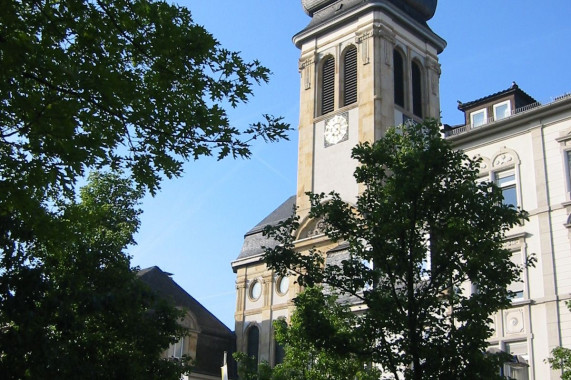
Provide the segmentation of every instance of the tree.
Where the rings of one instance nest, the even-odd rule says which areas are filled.
[[[232,125],[225,109],[248,101],[254,84],[268,81],[269,70],[256,61],[245,62],[238,53],[226,50],[202,27],[194,23],[188,9],[164,2],[145,0],[63,0],[4,1],[0,4],[0,188],[0,342],[18,343],[13,346],[2,344],[0,363],[3,369],[14,368],[15,377],[25,377],[33,369],[63,365],[46,331],[60,306],[51,294],[82,292],[85,297],[97,288],[69,288],[80,283],[73,278],[109,276],[109,298],[122,297],[120,284],[137,293],[138,286],[130,285],[134,275],[126,263],[130,260],[117,248],[126,241],[115,241],[114,229],[98,224],[105,221],[94,218],[99,211],[74,204],[78,184],[93,170],[125,171],[139,191],[157,192],[161,179],[181,175],[183,161],[211,155],[249,158],[251,142],[256,139],[275,141],[286,137],[289,126],[273,116],[265,115],[262,120],[243,128]],[[104,252],[108,247],[114,252],[113,265],[94,266],[90,252]],[[84,267],[73,267],[60,261],[66,255],[80,261],[89,260]],[[112,342],[114,329],[100,331],[99,343]],[[101,369],[111,364],[101,356],[89,356],[100,360]],[[61,219],[74,214],[75,227]],[[91,234],[101,229],[106,235],[96,239]],[[127,222],[115,220],[110,225],[118,228]],[[152,372],[156,362],[148,361],[147,370]],[[160,338],[156,343],[164,344],[165,340],[151,333],[147,337]],[[107,310],[99,308],[100,318],[106,318]],[[69,242],[64,230],[74,237]],[[66,275],[56,269],[69,269]]]
[[[354,335],[352,329],[356,327],[357,318],[346,305],[339,304],[333,296],[323,294],[320,288],[313,287],[305,290],[298,295],[294,301],[296,306],[289,325],[282,319],[274,321],[274,327],[276,334],[276,340],[285,350],[284,362],[276,365],[273,369],[265,361],[259,364],[254,356],[249,357],[244,353],[238,352],[233,355],[238,363],[238,375],[241,380],[325,380],[329,379],[344,380],[378,380],[380,375],[379,371],[371,365],[366,355],[357,356],[349,347],[359,347],[363,342],[359,340],[359,335]],[[309,338],[316,336],[315,330],[321,330],[320,334],[331,337],[325,346],[321,343],[316,343]]]
[[[358,348],[364,344],[359,334],[353,334],[354,330],[359,328],[357,324],[358,318],[348,307],[337,302],[336,297],[323,294],[322,288],[308,288],[298,295],[294,301],[296,306],[289,325],[283,320],[276,320],[274,324],[277,339],[285,348],[286,355],[283,363],[277,365],[273,372],[272,380],[325,380],[329,379],[344,380],[379,380],[380,372],[372,366],[368,355],[361,355]],[[316,342],[310,338],[317,336],[327,336],[327,344]]]
[[[552,369],[558,370],[562,370],[561,380],[571,380],[571,349],[563,347],[557,347],[552,350],[551,355],[553,355],[546,360],[550,365]],[[571,302],[567,301],[566,305],[571,311]]]
[[[94,173],[80,193],[80,201],[63,204],[49,226],[52,238],[48,240],[39,239],[23,248],[34,261],[28,264],[20,283],[10,295],[12,288],[3,289],[3,309],[0,315],[2,327],[0,370],[3,379],[40,378],[104,378],[179,379],[181,374],[191,369],[187,362],[178,363],[161,360],[160,356],[169,344],[186,333],[179,323],[182,316],[180,311],[156,297],[136,276],[136,270],[130,267],[130,260],[123,250],[130,244],[139,225],[137,204],[142,192],[133,189],[130,181],[113,174]],[[24,297],[20,296],[27,286],[34,286]]]
[[[415,379],[496,379],[502,357],[485,354],[491,333],[490,314],[510,305],[509,283],[519,279],[521,269],[510,261],[510,252],[502,246],[505,232],[526,219],[526,213],[502,202],[502,193],[494,183],[478,181],[479,161],[451,148],[440,136],[438,124],[434,119],[419,125],[395,127],[377,142],[358,144],[351,154],[359,163],[354,176],[364,189],[354,205],[346,204],[338,194],[309,194],[311,206],[309,217],[323,221],[325,235],[332,241],[347,246],[341,259],[315,249],[304,252],[296,251],[294,236],[300,226],[298,217],[294,216],[267,232],[280,243],[275,249],[266,249],[265,257],[269,267],[282,274],[293,270],[304,287],[323,283],[324,292],[365,306],[365,311],[350,322],[351,334],[328,334],[328,329],[306,328],[307,338],[322,350],[332,346],[342,354],[346,348],[353,354],[366,356],[396,378]],[[304,317],[303,324],[313,324],[327,308],[312,308]],[[467,284],[472,284],[477,291],[468,292]],[[355,347],[351,340],[363,342]]]

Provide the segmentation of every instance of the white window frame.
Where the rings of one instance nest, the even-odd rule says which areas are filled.
[[[493,105],[493,110],[494,120],[496,121],[501,120],[510,116],[511,116],[511,102],[508,100],[501,102]],[[497,109],[503,105],[507,105],[507,109],[508,115],[500,118],[498,118]]]
[[[512,355],[521,357],[527,361],[528,365],[527,367],[519,365],[515,365],[512,363],[508,362],[504,364],[504,376],[510,376],[516,375],[515,371],[523,370],[525,368],[526,372],[526,376],[523,380],[530,380],[530,357],[529,344],[527,340],[518,340],[516,341],[504,341],[502,345],[503,347],[503,351],[507,353]],[[516,352],[512,353],[508,351],[508,346],[513,345],[519,345],[517,344],[525,345],[525,353],[520,353]],[[514,379],[521,379],[521,377],[514,377]]]
[[[478,110],[477,110],[470,113],[470,118],[471,128],[477,128],[487,124],[488,121],[487,108],[483,108]],[[484,119],[482,123],[477,125],[475,125],[474,120],[474,116],[479,114],[483,113]]]
[[[567,201],[571,200],[571,149],[566,149],[564,150],[563,151],[563,156],[565,173],[566,177],[567,195]]]
[[[181,359],[184,354],[184,337],[181,337],[178,341],[169,345],[168,352],[167,356],[170,358],[174,358]]]
[[[519,301],[523,300],[527,298],[525,274],[523,270],[520,274],[520,277],[519,281],[514,282],[508,285],[508,290],[515,291],[516,295],[510,299],[513,301]],[[510,260],[516,265],[520,266],[525,264],[524,259],[524,252],[521,250],[517,250],[511,252]],[[514,259],[519,255],[519,261]],[[516,294],[521,292],[521,295]]]
[[[521,202],[519,192],[518,180],[515,168],[511,167],[512,168],[508,168],[497,170],[492,172],[492,179],[495,184],[503,191],[503,189],[508,188],[513,186],[515,190],[516,196],[516,203],[514,206],[517,208],[521,206]],[[498,181],[509,176],[513,176],[513,180],[507,182],[500,185]]]

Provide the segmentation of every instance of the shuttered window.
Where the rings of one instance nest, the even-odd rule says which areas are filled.
[[[394,103],[399,106],[404,108],[404,103],[405,98],[404,91],[404,69],[403,58],[398,50],[393,50],[393,62],[394,84]]]
[[[344,68],[344,83],[343,81],[344,96],[343,105],[346,106],[357,102],[357,51],[356,47],[352,46],[345,53],[343,62]]]
[[[416,62],[412,62],[411,68],[412,80],[412,90],[413,110],[413,114],[421,118],[423,117],[422,112],[422,95],[421,74],[421,70],[419,66]]]
[[[334,111],[334,104],[335,92],[334,88],[335,72],[335,61],[333,57],[328,57],[323,64],[322,69],[322,75],[321,98],[321,114],[325,114]]]

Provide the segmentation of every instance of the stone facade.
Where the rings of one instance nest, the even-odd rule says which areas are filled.
[[[529,363],[529,368],[516,369],[521,372],[527,372],[528,379],[560,379],[560,371],[552,371],[544,361],[555,346],[571,347],[571,315],[565,304],[571,297],[571,256],[569,216],[571,212],[571,190],[569,158],[571,154],[571,96],[563,96],[549,104],[527,107],[512,108],[508,116],[499,120],[495,120],[475,128],[460,127],[447,132],[449,141],[457,148],[466,152],[470,157],[482,157],[481,174],[482,179],[495,180],[500,172],[512,171],[515,175],[514,188],[518,206],[529,212],[529,221],[509,231],[505,244],[514,254],[515,262],[522,265],[530,254],[534,254],[538,262],[535,266],[524,271],[521,283],[511,290],[521,290],[521,294],[514,298],[512,308],[499,312],[494,317],[495,336],[490,340],[492,346],[508,351],[514,347],[513,353],[521,356]],[[468,124],[470,112],[487,106],[504,102],[511,96],[507,95],[484,100],[465,110]]]

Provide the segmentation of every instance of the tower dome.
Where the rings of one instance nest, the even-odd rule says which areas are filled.
[[[318,11],[323,8],[333,3],[337,2],[341,4],[349,4],[353,5],[356,1],[363,3],[388,2],[392,3],[406,11],[414,17],[423,21],[426,21],[432,18],[435,12],[437,5],[437,0],[301,0],[303,8],[309,16],[313,16],[314,12]]]
[[[314,12],[330,4],[335,2],[337,0],[302,0],[302,5],[305,11],[308,15],[312,16]]]

